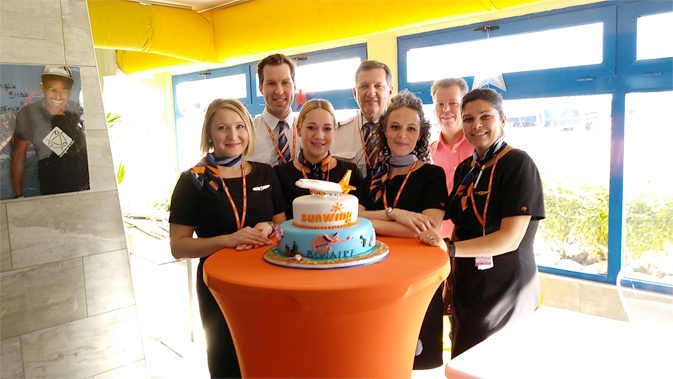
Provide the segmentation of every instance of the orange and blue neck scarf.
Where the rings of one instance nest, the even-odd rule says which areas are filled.
[[[369,195],[371,200],[376,203],[380,200],[386,188],[388,181],[388,177],[389,167],[404,167],[412,164],[418,160],[417,156],[412,153],[405,156],[399,157],[389,157],[379,162],[372,173],[372,182],[371,180]]]
[[[482,156],[479,156],[475,148],[472,158],[475,164],[460,182],[460,187],[465,188],[476,187],[483,171],[485,167],[484,164],[499,154],[508,144],[504,141],[504,136],[500,136]],[[459,195],[465,197],[467,192],[457,191],[455,196]],[[467,208],[463,207],[463,211]]]
[[[193,182],[199,189],[203,187],[206,182],[208,185],[208,189],[215,194],[218,194],[222,181],[217,164],[228,167],[236,167],[241,165],[243,161],[242,155],[233,158],[227,157],[214,157],[212,153],[208,153],[198,164],[191,169]]]
[[[298,157],[298,161],[302,166],[310,169],[309,179],[323,180],[327,180],[327,173],[329,170],[329,165],[331,162],[331,154],[328,152],[327,156],[318,163],[311,163],[307,161],[303,153],[303,149],[301,149]],[[325,171],[322,170],[326,167]]]

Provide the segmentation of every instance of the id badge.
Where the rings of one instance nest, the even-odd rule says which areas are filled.
[[[475,266],[480,270],[484,270],[489,269],[494,267],[493,261],[493,257],[489,256],[483,256],[481,257],[476,257],[475,260]]]

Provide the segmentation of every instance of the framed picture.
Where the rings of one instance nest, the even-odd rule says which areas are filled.
[[[89,189],[89,172],[80,73],[79,68],[61,65],[34,66],[30,65],[11,65],[1,64],[0,69],[0,200],[24,197],[83,191]]]

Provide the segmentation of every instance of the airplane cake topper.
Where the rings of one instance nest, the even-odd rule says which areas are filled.
[[[327,181],[310,179],[298,179],[295,183],[298,187],[310,190],[311,194],[327,195],[334,196],[339,196],[343,194],[348,194],[348,192],[357,189],[349,184],[351,173],[349,169],[339,183],[335,183]]]

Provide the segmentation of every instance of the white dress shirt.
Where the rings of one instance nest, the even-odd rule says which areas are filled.
[[[363,140],[361,128],[366,121],[359,110],[356,115],[345,121],[339,122],[332,146],[331,153],[337,159],[355,163],[366,178],[367,172],[367,164],[365,154],[363,147]]]
[[[253,156],[250,160],[275,166],[278,164],[279,155],[275,144],[278,144],[278,135],[279,133],[277,125],[280,120],[268,112],[266,107],[262,114],[254,119],[254,124],[257,136],[257,143],[256,150]],[[301,140],[295,135],[296,131],[295,119],[294,115],[291,111],[285,118],[286,126],[286,130],[285,134],[288,142],[288,148],[294,158],[298,157],[301,146]],[[271,129],[275,143],[274,142],[268,132],[267,125]],[[295,144],[295,137],[297,140]]]

